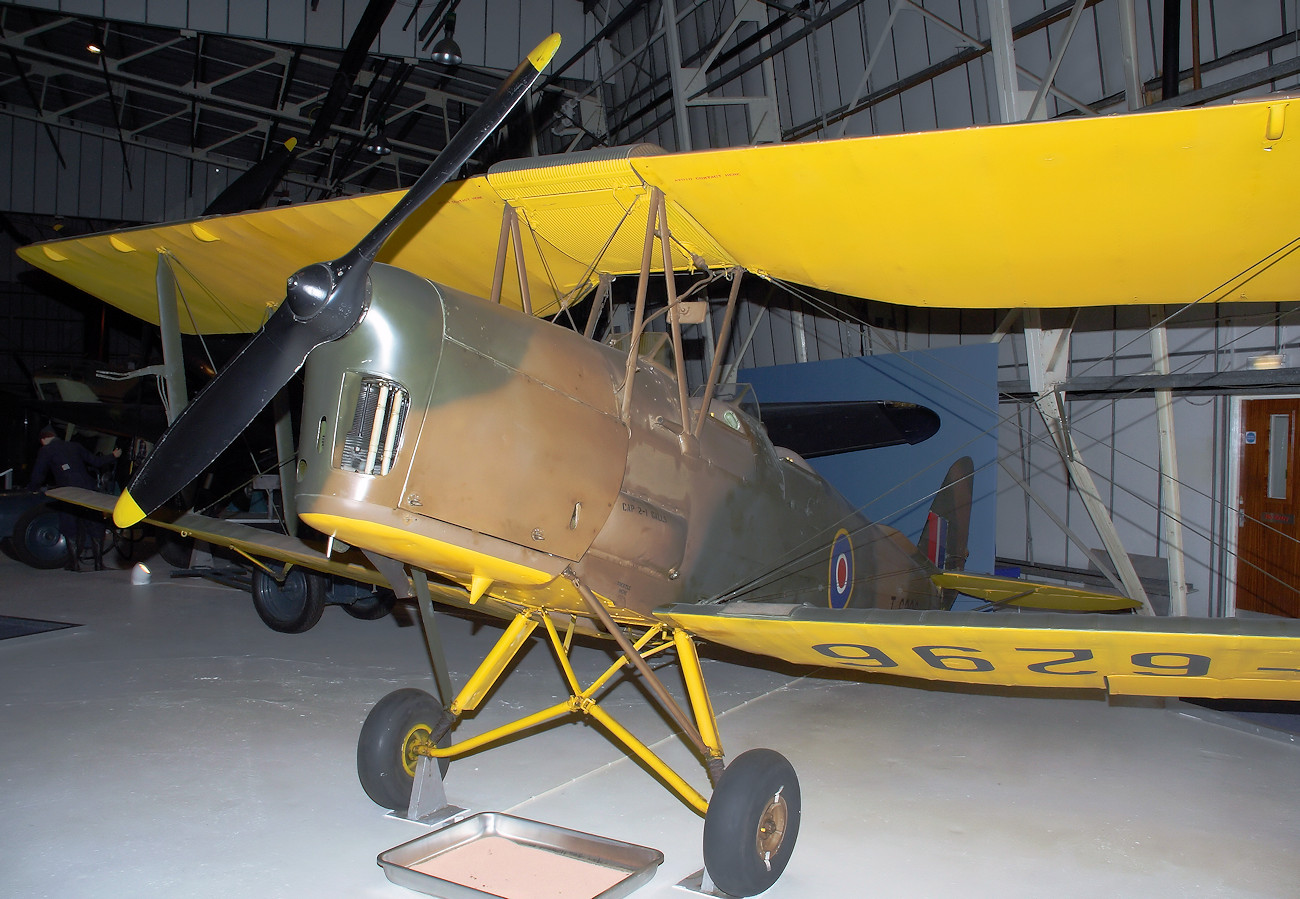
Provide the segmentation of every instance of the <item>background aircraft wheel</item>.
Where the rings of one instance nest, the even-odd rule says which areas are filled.
[[[362,620],[376,620],[384,617],[392,611],[396,603],[396,597],[392,590],[385,588],[377,588],[373,594],[343,605],[344,610],[353,617]]]
[[[772,886],[784,870],[794,847],[800,824],[800,789],[795,771],[784,756],[770,749],[755,749],[741,754],[727,766],[710,800],[703,831],[703,850],[705,866],[715,886],[732,896],[747,897],[760,893]]]
[[[10,537],[12,552],[18,560],[32,567],[40,569],[51,569],[63,566],[67,561],[66,541],[59,529],[59,514],[48,505],[42,504],[26,509],[17,521]]]
[[[184,537],[174,532],[165,530],[160,532],[159,538],[158,551],[162,558],[175,569],[188,569],[191,564],[194,545],[193,537]]]
[[[276,631],[293,634],[305,632],[319,621],[325,605],[326,583],[323,577],[300,568],[291,569],[282,584],[260,567],[254,569],[250,591],[256,611],[267,626]]]
[[[422,743],[427,743],[435,733],[446,730],[451,716],[429,693],[413,688],[403,688],[388,694],[373,707],[365,720],[358,739],[357,758],[358,777],[364,790],[376,804],[389,809],[404,809],[408,806],[419,754],[414,750]],[[438,759],[440,774],[444,775],[449,765],[449,759]]]

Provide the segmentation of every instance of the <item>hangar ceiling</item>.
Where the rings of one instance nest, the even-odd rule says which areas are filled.
[[[62,159],[61,136],[70,131],[96,134],[120,144],[128,181],[133,177],[125,148],[146,145],[195,162],[245,169],[292,138],[299,143],[270,199],[279,202],[408,185],[537,35],[555,28],[567,41],[532,111],[534,128],[519,120],[480,152],[477,168],[501,158],[647,140],[678,149],[982,124],[1006,117],[997,94],[1010,91],[996,70],[1001,20],[1019,72],[1014,88],[1031,95],[1049,81],[1036,103],[1038,115],[1084,115],[1124,110],[1129,94],[1140,93],[1140,103],[1192,104],[1283,88],[1297,81],[1295,1],[1079,0],[1059,3],[1000,0],[594,0],[520,4],[479,0],[311,0],[282,4],[151,0],[0,3],[0,115],[39,125],[41,150]],[[465,59],[455,66],[433,62],[430,53],[451,22]],[[1169,12],[1175,7],[1179,54],[1164,53]],[[1160,78],[1173,59],[1180,95],[1169,98]],[[380,156],[366,148],[381,145],[392,152]],[[1118,60],[1135,56],[1131,70]]]
[[[467,62],[454,66],[369,53],[371,41],[363,39],[359,53],[345,48],[279,44],[261,40],[65,15],[10,6],[3,8],[0,96],[8,114],[37,121],[48,139],[44,148],[60,156],[58,130],[69,129],[106,134],[124,143],[161,147],[195,161],[253,163],[292,138],[300,145],[288,173],[290,180],[314,192],[314,196],[392,188],[417,176],[462,123],[502,79],[501,71]],[[487,156],[529,150],[511,146],[508,131],[486,150]],[[370,150],[380,139],[391,152],[381,155]]]

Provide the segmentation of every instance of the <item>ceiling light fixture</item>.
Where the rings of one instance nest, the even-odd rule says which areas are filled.
[[[373,134],[366,142],[364,146],[365,151],[377,156],[386,156],[392,154],[392,149],[384,133],[383,126],[377,126]]]
[[[453,38],[455,22],[455,13],[449,13],[446,19],[444,37],[435,44],[431,52],[431,60],[442,65],[453,66],[460,64],[463,60],[462,51]]]

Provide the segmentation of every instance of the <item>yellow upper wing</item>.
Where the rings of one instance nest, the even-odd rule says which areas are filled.
[[[644,148],[530,161],[447,186],[391,239],[379,259],[479,296],[489,293],[506,202],[519,209],[533,308],[544,313],[590,286],[598,273],[622,274],[639,271],[650,186],[664,191],[674,243],[673,267],[736,265],[782,280],[895,303],[956,307],[1067,306],[1219,300],[1285,301],[1295,299],[1300,272],[1294,211],[1300,204],[1300,126],[1298,101],[1270,99],[1230,106],[680,154],[646,155]],[[397,201],[390,192],[27,246],[22,258],[139,317],[156,321],[155,251],[170,252],[193,320],[182,323],[186,331],[229,332],[255,329],[283,296],[285,277],[306,263],[338,257]],[[507,276],[504,299],[518,306],[519,289]]]

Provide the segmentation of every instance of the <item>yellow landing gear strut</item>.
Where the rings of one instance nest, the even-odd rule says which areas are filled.
[[[570,714],[586,714],[600,723],[615,741],[653,770],[682,800],[702,815],[708,810],[708,800],[600,705],[595,697],[616,675],[631,663],[646,679],[648,686],[703,755],[712,775],[721,774],[723,754],[715,721],[693,642],[688,634],[659,625],[651,626],[632,643],[613,622],[609,621],[624,653],[587,687],[581,685],[569,659],[573,624],[561,635],[549,614],[531,609],[518,613],[452,702],[442,726],[426,733],[422,739],[405,747],[408,752],[436,759],[454,758]],[[442,747],[434,745],[460,716],[477,708],[540,624],[562,670],[570,695],[566,700],[476,736]],[[677,650],[696,723],[691,723],[645,661],[671,647]]]
[[[406,808],[406,817],[433,825],[463,810],[447,805],[436,765],[569,715],[582,714],[596,719],[619,745],[642,762],[691,808],[704,817],[704,857],[707,880],[732,897],[752,896],[769,888],[782,873],[793,849],[800,823],[800,793],[796,774],[786,759],[770,749],[756,749],[740,754],[725,770],[719,733],[694,642],[689,632],[652,622],[635,639],[617,624],[600,601],[570,568],[565,573],[598,623],[618,644],[623,654],[584,688],[571,664],[571,644],[577,621],[571,616],[562,635],[552,614],[537,608],[519,611],[446,710],[429,694],[413,689],[397,690],[378,702],[365,721],[358,744],[358,771],[363,787],[375,802],[388,808]],[[568,686],[568,699],[479,735],[442,747],[460,715],[476,710],[540,625],[545,634]],[[696,749],[708,769],[714,791],[708,800],[599,704],[596,696],[629,664]],[[646,661],[670,648],[676,651],[692,713],[683,710]],[[413,580],[441,694],[451,695],[425,583],[417,576]]]

